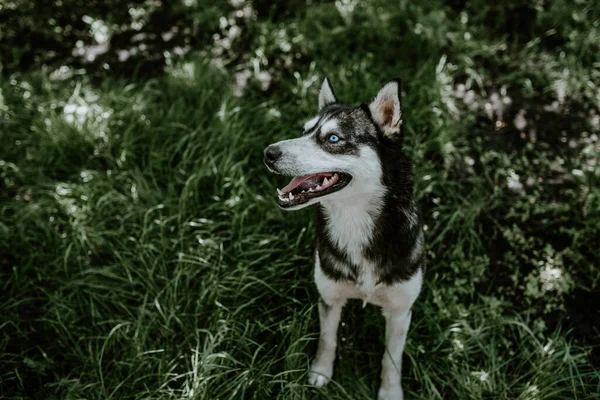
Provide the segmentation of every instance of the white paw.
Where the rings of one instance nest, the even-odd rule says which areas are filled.
[[[380,388],[378,392],[378,400],[403,400],[404,398],[402,389],[400,386],[396,386],[398,387],[386,388],[380,387]]]
[[[322,387],[328,384],[331,378],[332,374],[332,368],[327,368],[317,365],[313,365],[310,370],[308,374],[308,383],[315,387]]]

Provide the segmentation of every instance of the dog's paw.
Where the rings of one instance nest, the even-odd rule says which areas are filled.
[[[310,370],[308,374],[308,383],[315,387],[321,387],[326,386],[329,382],[331,378],[332,374],[332,368],[327,368],[316,365],[313,365]]]
[[[398,387],[386,388],[380,387],[380,388],[378,392],[378,400],[403,400],[404,398],[402,389],[400,386],[396,386]]]

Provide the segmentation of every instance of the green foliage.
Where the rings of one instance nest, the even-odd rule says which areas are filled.
[[[9,18],[0,23],[3,79],[0,83],[0,316],[0,397],[25,398],[374,399],[383,349],[383,319],[375,309],[351,302],[343,314],[334,382],[324,391],[306,387],[306,371],[316,346],[318,324],[311,263],[313,235],[310,211],[284,213],[275,206],[274,189],[283,183],[262,165],[262,149],[269,143],[299,134],[302,122],[315,112],[317,87],[326,74],[343,102],[367,102],[385,80],[399,75],[404,80],[405,149],[414,161],[419,199],[427,227],[428,256],[425,288],[415,307],[403,372],[406,397],[430,399],[596,399],[599,395],[598,319],[600,210],[600,115],[598,10],[584,2],[494,2],[388,1],[278,2],[88,2],[56,2],[9,2]],[[135,32],[158,35],[178,25],[175,45],[153,47],[125,63],[134,75],[114,76],[118,63],[114,38],[126,36],[135,20],[143,26]],[[111,50],[93,64],[70,55],[77,38],[91,45],[93,21],[103,21],[111,36]],[[35,31],[61,43],[55,56],[48,56],[25,33]],[[70,25],[75,35],[61,36],[43,23],[50,14],[63,31]],[[185,59],[176,58],[173,48],[188,45],[196,51]],[[25,54],[34,51],[26,72],[17,72]],[[20,36],[24,46],[10,46]]]

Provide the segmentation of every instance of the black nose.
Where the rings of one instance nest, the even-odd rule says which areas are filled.
[[[264,154],[264,158],[266,163],[271,164],[275,163],[281,156],[282,155],[282,151],[281,150],[278,146],[274,145],[270,145],[265,149]]]

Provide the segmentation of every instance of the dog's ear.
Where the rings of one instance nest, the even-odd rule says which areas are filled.
[[[382,87],[373,101],[369,105],[369,109],[375,122],[376,122],[385,136],[391,139],[401,139],[402,133],[402,121],[401,92],[401,80],[395,79],[386,84]]]
[[[321,86],[318,98],[318,103],[319,111],[328,104],[333,103],[337,101],[336,97],[328,79],[325,77]]]

